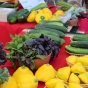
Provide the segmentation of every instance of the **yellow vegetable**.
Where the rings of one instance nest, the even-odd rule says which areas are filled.
[[[86,72],[86,71],[83,65],[79,62],[78,62],[71,67],[71,72],[80,74],[84,72]]]
[[[62,82],[58,82],[55,87],[52,88],[69,88],[66,84]]]
[[[74,64],[78,61],[77,60],[78,57],[74,55],[70,55],[72,56],[67,57],[67,61],[73,64]]]
[[[48,14],[52,15],[52,13],[50,9],[48,8],[44,8],[42,9],[43,13],[50,13]]]
[[[8,80],[9,81],[7,81],[0,85],[2,86],[0,88],[18,88],[16,81],[14,78],[10,76]]]
[[[56,16],[63,16],[65,14],[63,10],[58,10],[55,12]]]
[[[63,79],[61,80],[67,81],[70,75],[70,68],[71,67],[68,66],[58,69],[57,74],[58,78]]]
[[[80,84],[80,80],[76,74],[75,73],[71,73],[70,77],[69,78],[69,83],[75,83]]]
[[[78,58],[77,59],[78,62],[82,63],[83,66],[88,66],[88,57],[86,56],[82,56]]]
[[[62,82],[64,81],[57,78],[53,78],[53,79],[48,80],[45,84],[46,87],[49,88],[54,88],[58,82]],[[51,86],[51,84],[52,84],[52,85]]]
[[[59,18],[55,15],[56,14],[52,15],[53,16],[49,19],[52,20],[57,20],[58,22]]]
[[[44,13],[47,17],[49,21],[51,19],[52,15],[53,14],[51,14],[47,12],[48,13]]]
[[[84,88],[78,84],[74,83],[69,83],[69,88]]]
[[[38,24],[40,22],[38,21],[44,20],[48,20],[48,18],[46,14],[42,13],[38,13],[35,18],[35,20]]]
[[[83,83],[88,84],[88,72],[85,72],[79,75],[78,76]]]
[[[24,74],[20,76],[17,78],[17,80],[18,88],[37,88],[38,86],[38,80],[35,76],[28,74]]]
[[[25,66],[22,66],[20,67],[14,72],[12,76],[16,79],[20,76],[24,74],[29,74],[33,75],[33,73],[29,68]]]
[[[27,18],[27,22],[35,22],[35,18],[37,13],[35,12],[37,11],[32,11]]]
[[[42,13],[44,12],[40,9],[36,10],[37,15],[38,13]]]
[[[5,69],[0,69],[0,88],[18,88],[16,81],[12,76],[10,76],[7,68],[3,68]]]
[[[38,78],[38,80],[42,82],[46,82],[51,79],[56,77],[56,70],[52,67],[53,66],[49,64],[45,64],[40,67],[38,69],[35,73],[36,78]]]

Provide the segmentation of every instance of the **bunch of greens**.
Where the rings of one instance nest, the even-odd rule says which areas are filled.
[[[38,38],[33,37],[33,35],[28,34],[24,34],[24,36],[20,36],[16,35],[15,36],[11,36],[12,40],[12,41],[7,43],[6,48],[7,49],[10,51],[7,55],[7,57],[12,63],[15,69],[17,66],[17,62],[18,62],[20,66],[25,65],[32,69],[36,68],[35,67],[34,60],[38,58],[41,59],[43,59],[52,52],[52,56],[51,60],[53,59],[54,55],[57,55],[58,53],[59,47],[58,43],[54,41],[50,38],[49,38],[46,36],[42,35]]]

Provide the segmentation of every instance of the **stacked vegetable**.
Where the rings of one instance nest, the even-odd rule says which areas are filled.
[[[70,45],[66,45],[65,48],[67,52],[75,54],[77,54],[81,55],[79,54],[86,55],[88,54],[88,34],[75,34],[73,37],[71,42]]]

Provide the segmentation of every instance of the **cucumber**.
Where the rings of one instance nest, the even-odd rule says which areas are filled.
[[[53,24],[61,26],[64,26],[64,24],[60,21],[48,20],[42,20],[38,23],[41,24]]]
[[[60,43],[60,48],[65,42],[65,40],[61,38]]]
[[[65,47],[66,51],[71,52],[69,53],[80,54],[86,54],[84,55],[88,54],[88,49],[80,48],[78,48],[66,45]]]
[[[60,36],[56,33],[51,31],[45,30],[31,30],[30,33],[36,33],[47,34],[59,37]]]
[[[65,35],[63,32],[53,28],[48,28],[42,25],[38,24],[35,28],[35,29],[40,30],[46,30],[54,32],[59,34],[59,35],[62,39]]]
[[[45,30],[50,31],[54,33],[54,32],[57,33],[58,33],[59,37],[63,38],[65,35],[66,34],[61,31],[55,29],[44,27],[46,26],[37,25],[35,29],[38,30]]]
[[[88,41],[88,34],[75,34],[72,39],[74,41]]]
[[[43,24],[44,26],[48,28],[52,28],[63,32],[66,33],[67,32],[67,28],[64,26],[60,26],[53,24]]]
[[[13,23],[16,23],[19,20],[20,22],[23,22],[23,19],[26,19],[27,16],[26,16],[27,14],[30,14],[29,11],[27,9],[23,9],[13,13],[14,13],[10,14],[7,16],[7,21],[8,21],[8,23],[13,24]],[[24,16],[25,15],[25,16]],[[21,17],[22,16],[22,17]]]
[[[70,44],[70,46],[80,48],[88,48],[88,41],[72,41]]]

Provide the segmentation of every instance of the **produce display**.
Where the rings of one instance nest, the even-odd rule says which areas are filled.
[[[8,23],[13,24],[17,22],[26,22],[27,16],[28,16],[30,12],[26,9],[21,9],[23,10],[20,10],[11,14],[8,15],[7,18]]]
[[[74,35],[71,42],[70,41],[70,45],[66,45],[65,48],[67,52],[72,54],[76,54],[81,55],[79,54],[86,55],[88,54],[88,46],[87,48],[88,44],[87,42],[88,36],[88,34],[77,34],[75,35]]]
[[[45,87],[43,88],[88,88],[88,54],[88,34],[74,34],[69,45],[66,45],[64,48],[66,52],[70,54],[66,59],[67,66],[61,67],[56,70],[51,64],[48,64],[52,61],[56,59],[62,46],[65,42],[64,38],[67,31],[68,31],[68,27],[67,23],[60,20],[59,18],[61,17],[65,17],[68,11],[69,12],[72,10],[68,10],[72,7],[75,9],[73,10],[77,9],[77,8],[70,4],[62,0],[58,0],[57,5],[62,7],[59,9],[53,14],[46,4],[47,3],[42,3],[35,7],[30,11],[29,11],[26,9],[22,9],[13,13],[8,15],[7,19],[9,24],[14,24],[18,22],[20,23],[24,23],[26,22],[30,23],[34,22],[37,23],[35,27],[31,29],[29,28],[28,27],[29,32],[28,32],[23,35],[10,35],[12,39],[12,41],[11,42],[7,42],[5,49],[10,51],[6,54],[6,53],[3,49],[3,45],[0,41],[0,65],[4,65],[9,59],[11,61],[12,65],[15,69],[14,73],[11,75],[6,67],[2,68],[0,68],[0,88],[38,88],[38,86],[39,82],[44,83]],[[83,18],[88,18],[88,14],[79,11],[77,12],[81,14],[75,14],[76,11],[73,12],[71,12],[73,17],[74,13],[78,18],[78,19]],[[43,63],[42,65],[37,68],[36,69],[36,65],[35,60],[40,60],[44,62],[44,61],[48,56],[49,60],[47,63]],[[0,7],[10,8],[14,8],[18,6],[18,4],[2,4]],[[59,60],[58,65],[60,62]]]
[[[84,66],[87,71],[88,71],[88,55],[81,56],[79,57],[80,56],[71,55],[70,56],[66,58],[67,63],[70,67],[71,66],[77,63],[78,62],[79,62]]]

